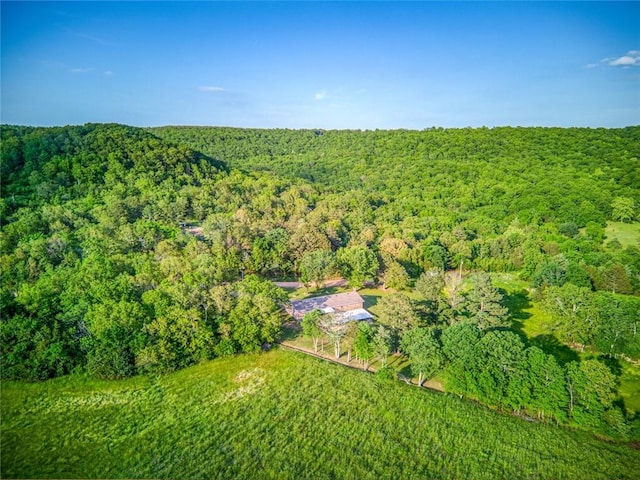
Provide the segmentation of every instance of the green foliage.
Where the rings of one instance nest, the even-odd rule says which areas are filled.
[[[553,317],[556,321],[556,332],[563,341],[585,345],[593,339],[593,315],[590,290],[568,283],[560,287],[554,286],[546,288],[543,293],[543,306]]]
[[[341,272],[348,281],[351,286],[358,288],[363,286],[365,281],[373,279],[377,274],[379,267],[378,259],[373,251],[363,246],[348,247],[338,250],[337,257],[340,267]]]
[[[577,363],[573,362],[567,365],[567,387],[569,395],[569,415],[572,422],[581,426],[600,427],[606,410],[612,406],[615,395],[615,377],[608,367],[599,361],[591,359]]]
[[[470,355],[472,355],[475,344],[479,341],[482,336],[481,332],[477,325],[473,323],[464,322],[452,325],[443,330],[441,336],[442,350],[444,355],[450,362],[459,361],[462,365],[468,360]]]
[[[350,329],[350,322],[344,322],[340,314],[334,313],[327,313],[319,317],[318,324],[320,329],[325,336],[328,337],[334,348],[334,355],[336,359],[339,359],[341,354],[341,343],[344,337],[346,336]]]
[[[443,294],[443,290],[445,285],[444,274],[443,269],[433,268],[422,273],[416,282],[415,287],[416,291],[426,300],[432,302],[436,302],[440,300]]]
[[[404,213],[428,212],[438,226],[452,221],[452,214],[464,217],[484,216],[506,226],[517,216],[525,225],[540,220],[561,223],[573,222],[582,228],[589,221],[603,223],[612,201],[617,196],[636,198],[639,181],[638,154],[639,128],[618,129],[499,128],[489,129],[431,129],[423,131],[329,131],[318,137],[314,131],[262,130],[219,128],[166,127],[154,130],[158,135],[225,161],[231,165],[256,171],[268,170],[290,178],[303,178],[341,193],[357,191],[381,195],[390,200],[379,215],[384,218],[405,217]],[[409,233],[414,225],[401,224],[398,230]],[[432,263],[429,267],[447,267],[441,263]],[[614,188],[605,187],[610,181]]]
[[[0,394],[2,455],[0,459],[3,478],[258,478],[299,479],[418,477],[493,479],[497,478],[636,479],[640,453],[624,443],[600,440],[592,434],[524,420],[490,410],[472,402],[395,382],[380,382],[378,377],[284,350],[210,361],[162,377],[144,376],[118,381],[96,381],[74,375],[42,383],[4,382]]]
[[[356,357],[362,364],[364,370],[368,370],[368,365],[374,354],[374,343],[373,345],[374,331],[368,322],[358,322],[358,328],[353,347]]]
[[[556,335],[564,342],[595,347],[601,352],[611,355],[623,354],[636,359],[640,354],[640,337],[638,333],[640,302],[637,298],[610,294],[605,292],[595,292],[568,283],[560,287],[548,287],[542,293],[542,307],[552,315]]]
[[[314,310],[305,314],[301,322],[302,331],[304,335],[312,338],[314,343],[314,352],[317,353],[318,349],[318,340],[322,333],[320,326],[320,319],[323,313],[319,310]]]
[[[444,357],[440,343],[436,337],[434,329],[418,328],[413,328],[403,333],[401,341],[401,349],[408,355],[411,362],[412,373],[418,376],[418,385],[422,385],[423,379],[429,378],[439,370],[443,363]]]
[[[483,335],[473,346],[469,354],[457,358],[448,366],[446,374],[446,382],[447,390],[471,396],[483,402],[493,405],[500,405],[507,402],[510,380],[520,361],[524,351],[524,344],[518,335],[510,331],[490,330]]]
[[[632,297],[625,297],[598,291],[591,299],[594,312],[594,343],[599,351],[612,356],[625,355],[631,358],[640,358],[640,299]]]
[[[87,333],[81,340],[83,346],[87,352],[87,370],[97,376],[109,378],[119,378],[129,376],[135,372],[135,354],[143,348],[145,340],[142,329],[145,322],[146,316],[140,304],[122,300],[116,303],[98,303],[90,306],[85,317]]]
[[[475,274],[473,287],[467,297],[466,308],[474,322],[482,329],[504,325],[508,314],[508,309],[502,305],[503,300],[503,296],[493,285],[490,276],[485,273]]]
[[[389,382],[397,379],[397,372],[391,365],[386,365],[376,370],[375,374],[376,378],[384,382]]]
[[[619,196],[614,198],[611,205],[612,211],[611,218],[616,221],[626,222],[631,223],[636,217],[636,211],[635,213],[636,206],[635,202],[633,198]]]
[[[558,364],[553,356],[546,354],[535,346],[526,349],[510,378],[507,390],[507,405],[517,411],[523,409],[541,419],[548,418],[553,418],[559,423],[565,422],[567,418],[567,405],[569,401],[569,395],[567,391],[564,371]]]
[[[399,340],[405,331],[417,327],[420,321],[414,302],[407,295],[400,293],[395,293],[381,298],[377,305],[377,318],[380,323],[390,328],[395,335],[395,342],[399,352],[400,347]]]
[[[534,287],[547,286],[562,286],[566,280],[566,270],[557,261],[549,261],[541,266],[535,273],[533,277],[532,283]]]
[[[384,274],[384,282],[387,287],[392,288],[398,290],[404,290],[408,287],[410,278],[403,266],[398,262],[392,261],[386,268]]]
[[[335,271],[336,267],[335,255],[331,251],[317,250],[307,253],[302,257],[299,268],[301,281],[306,285],[313,283],[318,287],[322,285],[323,281],[332,273]]]
[[[267,275],[275,275],[290,271],[291,267],[291,263],[288,257],[288,244],[290,236],[288,232],[282,228],[275,228],[266,232],[265,237],[258,237],[253,241],[250,259],[252,270]]]
[[[283,318],[282,304],[287,300],[286,293],[269,281],[261,279],[254,275],[250,275],[238,284],[237,300],[229,315],[228,319],[221,322],[221,328],[238,346],[239,351],[246,352],[256,352],[266,343],[272,343],[280,336]]]
[[[638,355],[636,304],[626,300],[640,291],[640,257],[634,223],[608,223],[607,239],[619,239],[619,249],[602,240],[606,218],[629,220],[629,199],[639,198],[638,148],[640,129],[472,129],[411,131],[339,132],[179,128],[145,130],[118,125],[89,125],[63,128],[2,127],[0,281],[2,378],[42,379],[80,370],[108,378],[174,370],[214,357],[265,348],[279,337],[285,295],[251,274],[285,277],[302,274],[304,281],[321,281],[329,272],[333,256],[353,287],[381,276],[391,288],[406,289],[416,277],[417,296],[385,296],[376,307],[382,322],[390,327],[396,348],[402,332],[423,325],[443,327],[442,344],[451,369],[458,365],[453,349],[467,355],[445,326],[474,317],[484,328],[504,324],[495,290],[487,286],[485,293],[443,269],[464,266],[466,271],[517,272],[538,287],[537,296],[571,285],[587,290],[585,306],[574,317],[548,309],[563,341],[576,342],[614,357]],[[470,395],[490,403],[504,403],[509,396],[500,380],[501,401],[476,387],[495,375],[511,379],[526,356],[504,370],[473,368],[488,378],[464,377]],[[347,326],[331,325],[327,316],[324,328],[339,357],[341,341],[351,348],[357,336]],[[551,410],[539,409],[534,403],[520,407],[523,412],[561,418]],[[384,335],[372,337],[376,357],[386,349]],[[486,354],[474,340],[474,332],[467,332],[472,356]],[[608,428],[615,430],[617,414],[608,406]],[[495,309],[484,308],[485,297]]]
[[[380,361],[382,368],[387,367],[387,360],[392,348],[392,334],[390,330],[383,325],[378,325],[374,330],[374,335],[372,341],[374,354]]]

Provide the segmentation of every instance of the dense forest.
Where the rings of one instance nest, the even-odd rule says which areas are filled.
[[[628,434],[630,418],[616,402],[616,375],[601,358],[564,363],[527,342],[511,329],[509,313],[486,272],[511,272],[528,282],[538,301],[557,322],[557,337],[578,350],[591,349],[610,358],[640,358],[640,246],[605,239],[607,221],[636,222],[640,186],[640,127],[609,129],[500,128],[409,131],[309,131],[179,127],[149,129],[91,124],[77,127],[38,128],[2,126],[1,196],[1,310],[2,378],[37,380],[83,371],[106,379],[173,370],[213,357],[260,350],[279,339],[287,296],[269,280],[294,276],[311,285],[335,274],[345,277],[353,288],[375,281],[402,293],[390,297],[382,323],[388,326],[388,346],[413,357],[419,377],[447,367],[447,389],[493,405],[587,427],[605,428],[609,434]],[[373,330],[358,337],[367,345],[375,345]],[[471,279],[471,287],[461,285],[463,273]]]

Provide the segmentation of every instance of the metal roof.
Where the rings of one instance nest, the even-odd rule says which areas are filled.
[[[348,305],[363,304],[364,300],[357,292],[353,291],[354,292],[349,292],[324,296],[308,298],[303,300],[295,301],[291,302],[293,313],[295,318],[302,318],[305,314],[317,309],[328,311],[339,309]]]
[[[369,312],[363,308],[357,308],[359,309],[350,310],[342,312],[339,312],[340,318],[340,323],[345,323],[349,321],[353,321],[368,320],[373,318]]]

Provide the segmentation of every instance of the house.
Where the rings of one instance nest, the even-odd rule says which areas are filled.
[[[295,319],[300,320],[308,313],[314,310],[319,310],[324,313],[340,313],[343,322],[354,320],[370,320],[372,316],[364,307],[364,300],[356,291],[310,298],[291,302],[291,308],[289,312]]]

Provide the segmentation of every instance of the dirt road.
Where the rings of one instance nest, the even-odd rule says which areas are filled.
[[[338,279],[334,279],[326,280],[323,285],[323,288],[341,287],[346,285],[347,283],[345,279],[340,278]],[[300,288],[304,285],[298,281],[292,281],[290,282],[274,282],[275,285],[282,288]]]

